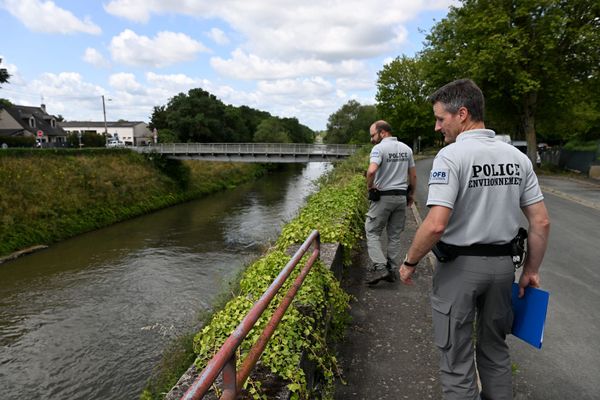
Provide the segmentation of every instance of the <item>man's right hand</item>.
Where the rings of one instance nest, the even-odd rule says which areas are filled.
[[[406,285],[413,285],[414,283],[412,279],[412,275],[414,272],[416,268],[414,267],[410,267],[403,264],[402,264],[399,269],[399,273],[401,282]]]
[[[524,295],[525,288],[529,286],[537,288],[541,287],[540,286],[540,280],[539,273],[529,273],[524,271],[520,277],[519,282],[519,293],[518,298],[522,298]]]

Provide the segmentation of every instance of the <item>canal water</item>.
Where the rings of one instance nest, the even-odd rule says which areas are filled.
[[[166,346],[177,336],[191,329],[199,311],[207,310],[218,294],[227,289],[227,283],[242,267],[261,254],[267,244],[276,239],[284,223],[294,217],[308,195],[316,189],[314,181],[332,167],[328,162],[289,166],[286,170],[232,190],[166,209],[62,242],[40,252],[0,265],[0,398],[7,400],[27,398],[61,400],[82,399],[91,400],[136,399]]]

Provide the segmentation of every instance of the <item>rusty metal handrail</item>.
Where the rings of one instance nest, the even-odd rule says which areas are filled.
[[[186,392],[181,399],[190,400],[197,400],[202,399],[216,379],[221,371],[223,372],[223,393],[220,400],[232,400],[236,397],[265,348],[267,344],[315,261],[318,259],[320,251],[320,236],[318,231],[314,230],[309,236],[287,264],[229,337]],[[243,340],[255,324],[313,242],[315,243],[312,254],[278,307],[273,314],[267,325],[241,365],[240,370],[236,373],[236,365],[235,352]]]

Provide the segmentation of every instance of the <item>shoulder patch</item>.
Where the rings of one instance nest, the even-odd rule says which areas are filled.
[[[437,169],[431,171],[429,180],[429,184],[448,184],[449,182],[449,169],[445,168],[441,169]]]

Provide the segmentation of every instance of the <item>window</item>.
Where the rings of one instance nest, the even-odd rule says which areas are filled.
[[[29,125],[31,128],[35,128],[36,126],[36,122],[34,117],[30,117],[29,120]]]

